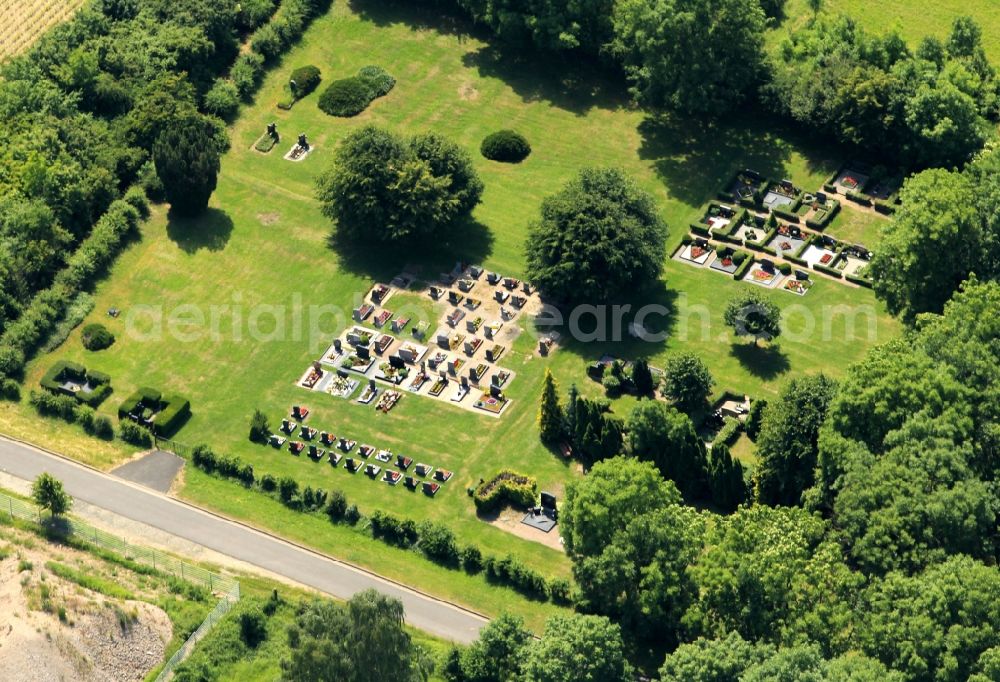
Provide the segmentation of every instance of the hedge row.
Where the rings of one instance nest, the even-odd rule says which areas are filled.
[[[868,196],[858,191],[849,191],[846,195],[847,199],[864,206],[872,206],[872,201]]]
[[[31,391],[29,395],[29,402],[41,416],[60,418],[69,423],[79,423],[87,433],[109,441],[114,437],[114,430],[111,420],[106,416],[96,414],[93,408],[79,403],[73,396],[51,393],[44,391]]]
[[[741,421],[733,417],[726,417],[723,422],[723,426],[716,435],[713,441],[713,446],[718,443],[720,444],[731,445],[736,439],[741,430],[743,425]]]
[[[473,494],[474,503],[478,511],[488,513],[509,505],[517,507],[526,508],[534,505],[537,498],[537,484],[534,478],[523,475],[508,469],[503,469],[491,478],[480,482]]]
[[[801,218],[792,210],[787,210],[781,207],[774,207],[770,209],[772,214],[789,222],[798,224]]]
[[[848,281],[859,285],[868,288],[872,288],[873,284],[871,280],[853,275],[845,275],[844,278]]]
[[[17,320],[9,324],[0,338],[0,374],[6,377],[18,379],[22,377],[25,362],[35,353],[64,317],[79,291],[104,271],[135,232],[141,218],[141,212],[133,204],[135,197],[134,193],[129,200],[122,199],[114,201],[95,224],[90,234],[73,254],[65,267],[56,276],[51,287],[38,293]]]
[[[739,264],[732,277],[736,280],[742,280],[755,261],[752,257],[748,257]],[[734,263],[735,261],[735,255],[734,257]]]
[[[839,279],[843,277],[843,273],[839,270],[817,263],[812,266],[814,270],[821,272]]]
[[[817,220],[811,218],[806,221],[806,226],[816,230],[823,230],[834,219],[841,209],[841,204],[839,200],[832,200],[832,206],[822,218]]]
[[[896,209],[895,204],[881,200],[874,200],[874,208],[876,212],[886,215],[891,215],[895,213]]]
[[[418,525],[410,519],[402,519],[377,510],[368,519],[372,537],[397,547],[417,550],[430,560],[452,569],[462,569],[473,574],[484,571],[488,581],[508,586],[530,598],[566,603],[571,600],[571,586],[564,578],[549,581],[511,555],[501,558],[486,556],[474,544],[460,548],[451,529],[430,520]],[[334,524],[344,522],[354,525],[363,519],[356,506],[347,504],[345,496],[339,491],[314,490],[308,487],[299,492],[296,480],[287,476],[277,480],[268,473],[256,479],[253,467],[237,458],[217,456],[208,446],[200,445],[192,450],[192,463],[202,471],[238,481],[247,488],[254,488],[266,494],[277,494],[278,500],[291,509],[308,512],[323,510]]]
[[[705,237],[710,237],[710,229],[706,225],[699,223],[691,223],[689,226],[691,232],[698,235]]]
[[[250,37],[251,50],[260,55],[267,61],[273,60],[289,48],[303,33],[311,20],[329,5],[329,0],[283,0],[279,9],[268,23],[257,29]]]
[[[40,381],[41,386],[52,393],[69,397],[76,401],[95,407],[105,400],[113,392],[110,383],[110,375],[94,370],[88,372],[83,365],[63,360],[59,360],[44,374]],[[91,384],[94,388],[88,393],[70,391],[62,387],[61,382],[68,379]]]

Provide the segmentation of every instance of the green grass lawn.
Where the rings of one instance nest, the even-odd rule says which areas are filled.
[[[791,375],[822,371],[839,376],[875,343],[887,341],[899,331],[870,292],[821,279],[803,299],[777,290],[766,294],[786,311],[788,329],[778,345],[766,348],[734,341],[721,321],[725,300],[747,284],[669,260],[663,282],[636,302],[659,302],[667,314],[651,318],[649,326],[669,332],[659,343],[569,343],[546,359],[536,356],[534,339],[523,333],[501,362],[518,373],[506,394],[514,401],[500,420],[408,394],[389,415],[293,385],[333,337],[335,317],[327,315],[315,335],[308,332],[312,306],[336,305],[348,313],[375,280],[386,281],[407,265],[431,277],[463,257],[510,275],[523,275],[525,232],[543,200],[588,163],[622,166],[658,199],[675,244],[735,169],[746,167],[814,189],[841,163],[835,151],[814,148],[767,117],[747,116],[724,125],[653,118],[630,106],[624,94],[611,83],[571,72],[566,65],[505,56],[457,26],[405,10],[336,3],[267,79],[256,101],[231,128],[232,143],[208,214],[194,221],[171,220],[161,208],[144,227],[142,241],[128,249],[96,292],[95,313],[119,339],[110,349],[93,354],[81,348],[78,330],[61,348],[31,364],[26,386],[35,387],[42,373],[59,357],[110,373],[116,391],[100,410],[110,414],[135,387],[145,385],[190,397],[193,414],[176,439],[189,444],[202,442],[252,463],[257,474],[292,475],[303,485],[340,489],[366,513],[380,509],[417,520],[429,518],[449,524],[463,543],[475,542],[494,555],[512,552],[547,576],[569,574],[564,554],[479,521],[464,490],[504,465],[536,476],[540,487],[560,495],[577,471],[540,445],[534,416],[545,367],[553,370],[564,392],[572,381],[592,395],[601,389],[585,377],[585,363],[607,352],[624,357],[648,356],[655,366],[675,350],[693,351],[706,360],[721,389],[770,398]],[[515,127],[532,142],[533,154],[520,165],[495,164],[473,154],[487,191],[462,239],[413,252],[390,248],[353,251],[328,240],[332,228],[312,198],[313,182],[343,135],[371,121],[408,134],[435,129],[475,152],[483,136],[499,128]],[[237,486],[188,471],[183,497],[254,522],[433,592],[456,592],[456,600],[493,613],[509,594],[410,564],[410,556],[390,560],[385,547],[246,496]],[[312,407],[311,426],[382,446],[457,472],[435,500],[247,442],[248,418],[255,408],[266,410],[275,428],[293,403]],[[383,66],[399,80],[395,89],[355,119],[330,118],[317,109],[315,92],[286,112],[275,107],[291,69],[308,63],[320,66],[325,83],[350,74],[369,62]],[[276,121],[284,139],[270,155],[250,149],[269,121]],[[302,164],[281,160],[299,132],[307,133],[316,149]],[[31,433],[34,419],[23,405],[7,412],[0,424]],[[119,450],[110,445],[91,458],[84,443],[71,452],[107,469]],[[273,322],[281,307],[290,320],[299,310],[307,330],[301,334]],[[62,446],[59,429],[36,436]],[[115,305],[123,317],[109,320],[102,312]],[[632,400],[622,399],[614,410],[627,415]],[[250,339],[246,325],[257,325],[258,339]]]
[[[889,219],[872,211],[860,210],[845,205],[824,232],[840,240],[853,244],[861,244],[870,249],[876,249],[881,241],[881,232],[888,223]]]
[[[922,37],[932,35],[945,41],[955,18],[965,15],[973,17],[983,30],[983,45],[988,57],[995,63],[1000,61],[1000,35],[994,30],[1000,23],[1000,5],[993,0],[938,0],[934,2],[925,2],[914,0],[824,0],[823,11],[828,14],[841,13],[853,17],[868,30],[874,33],[881,33],[895,28],[914,47]],[[788,0],[785,10],[786,19],[774,36],[775,40],[789,29],[805,23],[811,14],[806,0]]]

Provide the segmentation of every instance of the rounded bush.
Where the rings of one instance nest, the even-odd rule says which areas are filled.
[[[211,89],[205,94],[203,105],[205,111],[225,119],[232,117],[238,112],[240,101],[240,95],[236,85],[230,80],[220,78],[215,81]]]
[[[101,324],[97,323],[92,323],[83,328],[81,338],[84,346],[87,350],[96,351],[102,350],[110,346],[114,343],[115,339],[114,335],[105,327]]]
[[[361,68],[358,72],[357,77],[363,81],[369,88],[369,99],[372,100],[384,96],[393,89],[396,82],[395,78],[393,77],[381,67],[374,65],[369,65]]]
[[[320,82],[321,78],[321,74],[318,67],[311,65],[296,68],[292,73],[290,77],[290,82],[294,81],[296,85],[293,94],[296,99],[304,97],[316,89]]]
[[[353,77],[334,81],[324,90],[319,99],[318,105],[321,110],[330,115],[344,117],[354,116],[362,112],[368,105],[370,101],[369,92],[369,86],[359,78]]]
[[[518,163],[527,157],[531,151],[530,144],[522,135],[512,130],[500,130],[486,137],[482,142],[480,151],[485,158],[499,162]]]

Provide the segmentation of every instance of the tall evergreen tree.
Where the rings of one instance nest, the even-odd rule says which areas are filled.
[[[556,382],[550,370],[546,369],[541,400],[538,413],[538,423],[541,440],[548,444],[557,443],[564,435],[563,426],[564,426],[562,410],[559,401]]]
[[[206,209],[211,195],[215,190],[220,166],[220,152],[215,127],[208,119],[196,113],[190,113],[172,121],[158,137],[153,147],[153,159],[157,174],[163,184],[166,197],[173,211],[180,215],[189,216],[197,215]]]

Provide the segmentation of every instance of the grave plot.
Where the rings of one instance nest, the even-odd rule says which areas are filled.
[[[866,278],[868,273],[869,261],[850,255],[844,255],[837,263],[837,268],[841,270],[844,276],[849,276],[861,278]]]
[[[308,143],[305,133],[299,135],[296,144],[282,157],[286,160],[294,162],[302,162],[315,148]]]
[[[727,230],[739,213],[739,209],[726,205],[715,202],[711,202],[700,222],[710,230]]]
[[[774,249],[778,257],[793,256],[801,249],[805,242],[805,235],[801,229],[794,225],[780,224],[774,237],[767,245],[770,248]]]
[[[755,221],[751,220],[740,225],[738,229],[733,233],[733,237],[743,242],[759,242],[767,235],[767,229],[760,225]]]
[[[736,271],[745,258],[746,254],[739,254],[729,247],[725,247],[717,252],[716,257],[711,263],[710,268],[723,273],[731,275]]]
[[[762,259],[751,267],[744,279],[754,284],[768,288],[774,288],[782,278],[782,276],[773,262],[767,259]]]
[[[831,249],[814,243],[809,245],[801,254],[801,259],[808,263],[811,268],[818,264],[827,267],[832,267],[834,261],[837,257],[837,253]]]
[[[792,276],[787,277],[781,285],[781,290],[798,295],[805,295],[812,286],[812,281],[804,271],[797,270]]]
[[[787,211],[793,212],[798,208],[801,203],[802,192],[796,188],[790,180],[783,180],[779,182],[770,183],[762,199],[763,208],[768,210],[781,209]]]
[[[862,192],[864,188],[869,182],[870,176],[860,171],[845,166],[838,174],[832,184],[837,188],[838,192],[844,193],[853,192]]]
[[[707,240],[701,239],[695,239],[690,243],[681,247],[676,257],[685,262],[698,266],[705,266],[712,257],[714,253],[714,248]]]
[[[767,180],[757,172],[749,169],[745,169],[736,173],[730,180],[723,191],[719,193],[720,197],[728,201],[746,204],[755,204],[762,195],[767,185]]]

